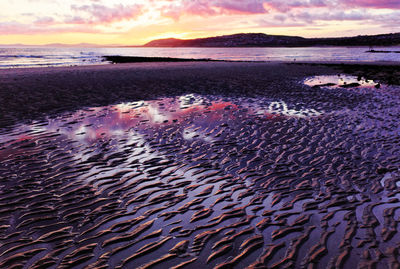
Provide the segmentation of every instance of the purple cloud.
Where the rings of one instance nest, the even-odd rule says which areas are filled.
[[[360,7],[371,8],[380,9],[384,8],[391,9],[400,9],[400,1],[398,0],[341,0],[341,1],[344,5],[356,7]]]
[[[220,0],[218,1],[210,1],[212,5],[218,8],[220,8],[226,11],[254,14],[266,13],[268,11],[264,8],[263,1],[253,0],[244,1],[240,0]]]
[[[297,21],[303,21],[308,23],[309,24],[313,23],[315,20],[326,21],[350,21],[367,20],[372,18],[370,14],[361,12],[348,12],[338,11],[330,12],[326,11],[321,13],[312,13],[305,11],[304,11],[288,15],[294,20]]]
[[[196,15],[205,17],[226,14],[258,14],[267,13],[267,11],[264,7],[263,1],[257,0],[194,0],[192,1],[182,1],[178,3],[171,4],[163,7],[161,12],[164,16],[171,17],[177,19],[184,14]]]
[[[83,17],[77,16],[66,20],[66,23],[87,24],[96,24],[117,22],[134,18],[142,14],[142,7],[139,5],[123,5],[121,4],[110,7],[98,4],[92,4],[90,5],[81,5],[83,6],[72,5],[71,8],[73,11],[86,13],[90,17],[87,19],[83,19]]]
[[[287,12],[293,9],[298,9],[317,8],[321,8],[329,6],[331,2],[329,2],[325,0],[291,0],[287,1],[273,0],[267,0],[263,2],[265,3],[265,4],[268,8],[282,12]]]
[[[34,24],[39,25],[50,25],[54,23],[55,22],[54,18],[46,16],[45,17],[41,17],[37,18],[34,22]]]

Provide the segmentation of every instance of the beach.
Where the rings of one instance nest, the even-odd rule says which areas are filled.
[[[153,99],[159,96],[170,96],[188,93],[211,94],[215,92],[232,95],[248,94],[252,95],[270,92],[274,95],[279,94],[280,90],[276,90],[277,82],[281,89],[291,88],[290,82],[296,81],[296,79],[315,74],[319,69],[328,70],[320,66],[307,68],[269,63],[241,63],[219,62],[199,62],[195,63],[141,63],[89,66],[46,68],[28,68],[0,70],[1,92],[1,100],[3,105],[0,109],[1,121],[0,126],[7,125],[9,121],[43,115],[51,111],[56,112],[88,106],[96,106],[112,104],[114,102],[129,100]],[[251,91],[247,90],[251,85]]]
[[[399,65],[370,63],[354,64],[259,62],[150,62],[68,67],[9,69],[0,70],[0,268],[357,268],[399,268],[400,166],[400,106]]]

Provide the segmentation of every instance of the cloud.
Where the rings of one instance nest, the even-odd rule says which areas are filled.
[[[399,0],[320,0],[241,0],[181,0],[179,1],[168,1],[169,4],[161,6],[161,11],[162,15],[176,19],[183,15],[195,15],[203,17],[231,14],[266,14],[270,12],[278,12],[285,13],[297,10],[323,9],[328,10],[360,8],[367,8],[378,9],[383,8],[400,9],[400,5]]]
[[[347,12],[339,11],[335,11],[331,12],[327,11],[321,12],[313,12],[303,11],[295,13],[289,15],[290,18],[296,21],[303,21],[311,25],[315,21],[356,21],[367,20],[372,19],[372,15],[368,13],[356,11]]]
[[[9,22],[0,22],[0,35],[25,35],[48,34],[72,33],[100,33],[100,31],[95,29],[92,27],[81,27],[83,26],[75,27],[45,27],[37,25],[28,24],[13,21]]]
[[[278,0],[262,0],[263,4],[268,8],[282,12],[287,12],[293,9],[301,9],[324,8],[334,8],[332,9],[343,8],[347,9],[356,8],[384,9],[400,9],[400,4],[399,0],[284,0],[286,1]]]
[[[385,27],[392,32],[398,32],[399,30],[398,22],[400,21],[400,11],[396,12],[392,12],[389,14],[381,14],[374,12],[371,10],[365,10],[353,9],[349,11],[333,10],[326,9],[320,10],[305,10],[301,9],[287,13],[281,13],[274,15],[272,20],[263,19],[259,21],[260,25],[265,26],[275,27],[278,25],[285,27],[292,25],[293,27],[300,26],[305,26],[320,27],[327,24],[332,24],[331,21],[345,22],[352,21],[367,25],[372,25],[375,27]]]
[[[245,1],[239,0],[227,0],[223,1],[219,0],[221,1],[214,1],[214,3],[211,2],[215,7],[220,8],[224,11],[230,13],[228,12],[241,13],[256,14],[265,13],[268,11],[264,8],[263,1],[255,0],[249,0]]]
[[[287,20],[287,22],[285,18],[280,18],[280,20],[270,20],[262,19],[257,21],[259,27],[265,28],[266,27],[270,28],[289,27],[303,27],[307,25],[305,22],[296,22],[292,20]]]
[[[262,2],[264,2],[264,7],[265,5],[268,9],[275,10],[281,12],[287,12],[293,9],[300,9],[319,8],[323,8],[328,6],[332,4],[333,0],[329,2],[325,0],[290,0],[286,1],[274,0],[266,0]]]
[[[357,7],[361,7],[379,9],[400,9],[400,4],[399,0],[341,0],[342,3],[348,6]]]
[[[161,7],[161,13],[163,16],[170,17],[176,20],[183,15],[193,15],[205,17],[209,16],[213,16],[227,14],[258,14],[267,13],[267,11],[264,7],[263,1],[259,0],[192,0],[185,0],[178,2],[168,4]]]
[[[55,39],[59,33],[100,33],[111,38],[127,38],[121,42],[138,42],[133,40],[146,40],[154,38],[155,29],[161,29],[156,33],[162,37],[168,34],[187,37],[208,36],[240,32],[269,32],[268,27],[275,33],[302,35],[307,35],[307,31],[318,29],[321,35],[329,31],[330,35],[338,36],[349,31],[355,34],[362,33],[399,32],[400,10],[400,0],[132,0],[64,0],[12,0],[8,8],[0,12],[0,34],[7,42],[11,37],[6,35],[20,34],[33,35],[49,35],[54,34]]]
[[[112,7],[108,7],[104,5],[98,4],[92,4],[90,5],[72,5],[71,8],[74,12],[83,13],[84,16],[75,15],[75,16],[69,18],[65,21],[66,23],[85,24],[105,24],[127,20],[135,18],[142,14],[142,6],[135,4],[131,5],[127,5],[119,4]]]
[[[17,34],[23,32],[21,33],[26,33],[26,31],[20,31],[24,29],[24,26],[28,26],[24,24],[23,24],[13,21],[9,22],[0,22],[0,34],[11,34],[15,33]]]
[[[38,25],[42,25],[42,26],[46,25],[50,25],[54,23],[55,22],[54,18],[47,16],[43,17],[40,17],[35,19],[34,24]]]

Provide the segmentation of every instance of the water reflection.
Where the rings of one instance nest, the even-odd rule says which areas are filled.
[[[319,86],[320,87],[337,88],[341,87],[342,88],[348,88],[346,87],[352,88],[356,87],[371,88],[377,85],[373,80],[369,80],[359,77],[347,75],[326,75],[324,76],[315,76],[304,80],[304,84],[311,87],[315,87]]]
[[[272,102],[270,103],[266,112],[271,114],[274,115],[280,115],[292,117],[316,117],[322,115],[322,112],[314,109],[304,108],[294,109],[296,108],[289,108],[287,104],[286,103],[282,101],[277,101],[279,102]]]
[[[90,108],[71,113],[67,113],[58,117],[28,125],[17,126],[12,133],[0,135],[0,143],[3,143],[3,149],[12,143],[22,140],[35,141],[36,134],[48,133],[55,133],[77,142],[93,145],[100,140],[109,139],[128,140],[133,137],[143,139],[143,136],[155,136],[159,134],[169,134],[173,132],[184,140],[198,139],[208,143],[214,142],[219,136],[218,130],[214,136],[208,134],[212,130],[221,129],[221,126],[242,126],[241,119],[252,115],[269,120],[277,118],[298,117],[313,117],[320,116],[324,112],[296,105],[290,106],[282,100],[270,101],[262,99],[256,100],[245,98],[226,98],[189,94],[187,95],[150,101],[139,101],[103,107]],[[0,154],[4,156],[12,153],[4,150]]]

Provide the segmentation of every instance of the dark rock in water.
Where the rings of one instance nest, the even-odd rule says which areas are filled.
[[[327,83],[323,84],[320,84],[312,86],[312,88],[328,87],[336,86],[336,84],[334,83]]]
[[[340,85],[340,87],[345,88],[350,88],[362,86],[358,83],[354,82],[355,83],[343,84],[345,85]]]
[[[366,51],[366,53],[400,53],[400,51],[395,51],[379,50],[372,50],[374,49]]]

